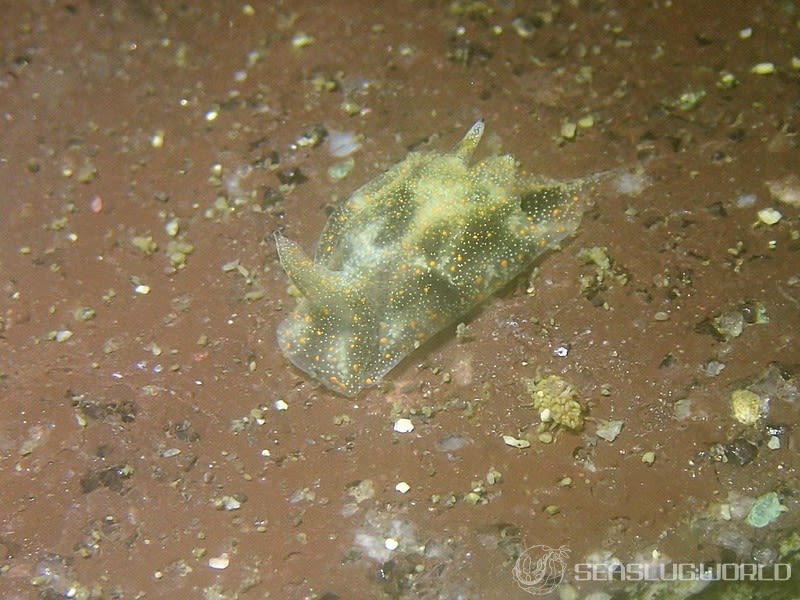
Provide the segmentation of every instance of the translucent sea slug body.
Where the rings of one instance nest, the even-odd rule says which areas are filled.
[[[534,259],[576,231],[585,203],[581,196],[585,181],[559,182],[517,174],[515,159],[509,155],[490,157],[470,166],[470,159],[484,132],[484,122],[478,120],[450,153],[412,152],[403,161],[354,192],[334,209],[321,235],[312,261],[296,243],[276,232],[275,237],[282,266],[300,294],[295,310],[278,326],[278,338],[282,352],[294,365],[336,392],[349,397],[380,381],[389,370],[416,348],[530,267]]]

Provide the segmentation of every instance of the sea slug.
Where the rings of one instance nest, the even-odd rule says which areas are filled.
[[[519,173],[513,155],[492,156],[470,165],[470,160],[484,132],[484,121],[478,120],[451,152],[411,152],[404,160],[361,187],[335,207],[319,239],[313,260],[295,243],[276,231],[275,238],[282,267],[300,294],[295,310],[278,326],[278,341],[283,354],[297,367],[335,392],[351,397],[382,379],[394,366],[433,335],[448,326],[531,266],[536,257],[575,232],[587,203],[583,195],[589,180],[556,181]]]

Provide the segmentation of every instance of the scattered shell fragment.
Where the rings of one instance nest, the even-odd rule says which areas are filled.
[[[294,146],[299,147],[314,148],[320,145],[328,137],[328,131],[322,124],[315,124],[297,136],[294,142]]]
[[[520,16],[513,19],[512,23],[512,27],[517,34],[522,38],[528,38],[532,37],[535,31],[535,26],[532,21],[529,20]]]
[[[758,75],[765,75],[772,74],[776,71],[775,66],[772,62],[762,62],[758,63],[751,68],[751,73]]]
[[[674,103],[675,107],[684,112],[689,111],[697,107],[702,102],[706,95],[705,90],[699,89],[700,90],[690,89],[682,93]]]
[[[767,225],[773,225],[777,223],[781,220],[783,216],[781,212],[776,209],[769,207],[770,208],[765,208],[758,211],[758,217],[760,222]]]
[[[57,342],[64,342],[68,340],[73,336],[73,331],[66,329],[61,329],[63,330],[58,330],[54,332],[53,339]]]
[[[395,485],[395,490],[402,494],[406,494],[410,489],[411,487],[407,482],[403,481],[400,482]]]
[[[746,208],[754,205],[757,199],[756,194],[750,193],[742,193],[737,196],[736,201],[736,208]]]
[[[794,173],[780,179],[769,181],[766,184],[772,197],[781,202],[787,204],[796,208],[800,208],[800,176]]]
[[[509,435],[503,435],[502,437],[505,444],[512,447],[520,449],[524,449],[530,447],[530,442],[526,440],[517,438],[513,436]]]
[[[613,442],[618,436],[623,428],[624,422],[620,420],[602,420],[597,422],[596,434],[601,438],[609,442]]]
[[[329,153],[333,156],[339,158],[344,158],[349,156],[357,151],[361,148],[361,137],[351,131],[345,131],[329,130],[327,140]]]
[[[329,178],[334,181],[343,179],[349,175],[355,165],[355,160],[351,157],[349,157],[344,160],[331,165],[328,169],[327,173]]]
[[[365,479],[355,483],[348,488],[348,495],[354,499],[354,503],[359,504],[367,500],[372,499],[375,495],[375,489],[374,482],[370,479]]]
[[[711,324],[715,332],[722,338],[728,340],[739,337],[743,332],[745,323],[744,316],[741,310],[731,310],[716,316],[712,319]]]
[[[153,240],[152,236],[134,236],[131,240],[132,246],[142,254],[146,256],[152,255],[158,248],[158,244]]]
[[[632,197],[636,197],[642,194],[645,189],[652,185],[652,181],[650,177],[646,175],[643,171],[637,170],[628,172],[619,172],[615,177],[613,181],[614,186],[617,192]]]
[[[223,510],[228,511],[235,511],[240,509],[242,504],[240,500],[233,496],[225,495],[222,499],[220,506]]]
[[[717,86],[722,89],[729,89],[737,86],[739,82],[733,73],[724,70],[720,73],[720,77],[717,83]]]
[[[89,183],[94,180],[97,174],[97,169],[95,165],[91,161],[87,159],[86,161],[77,172],[77,180],[81,183]]]
[[[239,259],[235,259],[222,265],[221,270],[224,272],[240,271]]]
[[[165,227],[165,231],[171,238],[177,235],[180,229],[180,220],[177,218],[173,218],[166,222]]]
[[[208,559],[208,565],[213,569],[219,570],[223,570],[228,567],[230,562],[229,557],[227,553],[224,553],[217,557],[212,557]]]
[[[83,322],[93,320],[96,316],[96,312],[93,308],[89,307],[80,307],[73,312],[73,316],[77,321],[81,321]]]
[[[18,451],[20,456],[25,456],[29,455],[37,448],[46,442],[49,436],[51,429],[50,427],[34,426],[28,427],[28,436],[21,445]]]
[[[293,48],[298,49],[306,47],[312,45],[316,41],[314,37],[302,31],[295,34],[292,38],[291,43]]]
[[[577,123],[569,121],[566,121],[562,123],[560,130],[560,136],[565,140],[571,140],[576,137],[577,129]]]
[[[166,253],[173,267],[177,268],[181,268],[185,267],[187,258],[194,250],[194,246],[187,242],[179,240],[170,240],[166,248]]]
[[[401,418],[394,422],[393,429],[394,431],[400,433],[408,433],[414,430],[414,424],[410,419],[406,418]]]
[[[159,129],[151,136],[151,146],[154,148],[162,148],[164,144],[165,134],[165,130]]]
[[[726,368],[725,364],[716,360],[712,359],[702,365],[702,370],[704,374],[710,377],[716,377]]]
[[[447,435],[439,439],[436,443],[436,449],[442,452],[455,452],[465,447],[470,442],[469,438],[462,434],[458,433]]]

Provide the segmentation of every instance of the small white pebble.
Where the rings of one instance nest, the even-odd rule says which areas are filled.
[[[237,499],[231,496],[225,496],[223,499],[223,506],[224,510],[229,511],[233,511],[241,509],[241,502]]]
[[[314,37],[304,32],[297,32],[292,38],[291,42],[293,48],[297,49],[306,47],[312,45],[315,41]]]
[[[273,405],[275,409],[276,410],[280,411],[284,411],[288,410],[289,406],[284,400],[276,400]]]
[[[222,265],[221,270],[224,272],[231,272],[238,269],[240,265],[239,264],[239,259],[235,259]]]
[[[560,129],[560,136],[564,139],[570,140],[576,138],[577,128],[577,124],[573,122],[563,122]]]
[[[151,138],[151,146],[154,148],[162,148],[164,144],[165,131],[162,129],[160,129],[155,132]]]
[[[767,445],[768,449],[775,450],[780,449],[781,445],[781,442],[779,437],[773,435],[769,439]]]
[[[138,294],[145,295],[149,294],[151,289],[149,285],[140,284],[135,286],[134,291],[134,292]]]
[[[775,71],[775,65],[771,62],[762,62],[755,65],[751,68],[751,73],[759,75],[764,75],[773,74]]]
[[[411,420],[407,418],[402,418],[394,422],[393,428],[394,431],[400,433],[408,433],[414,430],[414,426]]]
[[[230,563],[228,553],[224,553],[217,557],[213,557],[209,558],[208,563],[209,567],[213,569],[219,570],[223,570],[228,567]]]
[[[166,222],[165,227],[165,231],[170,237],[174,237],[178,234],[180,227],[180,220],[177,218],[173,218]]]
[[[56,331],[54,340],[57,342],[64,342],[68,340],[72,337],[73,333],[71,330],[65,330],[60,330]]]
[[[391,551],[396,550],[399,546],[399,542],[397,539],[393,538],[386,538],[384,544],[385,548]]]
[[[402,494],[406,493],[410,490],[411,486],[406,482],[404,481],[400,481],[402,482],[397,483],[395,487],[395,490]]]

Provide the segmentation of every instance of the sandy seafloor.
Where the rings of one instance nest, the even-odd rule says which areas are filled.
[[[3,598],[274,598],[297,599],[426,598],[795,598],[800,585],[798,517],[800,326],[800,152],[800,6],[795,2],[536,1],[130,2],[2,2],[0,93],[0,592]],[[310,252],[334,203],[414,150],[447,151],[479,117],[488,129],[478,155],[512,152],[524,169],[538,176],[569,180],[607,171],[575,236],[463,321],[462,336],[451,326],[400,364],[381,384],[350,399],[335,395],[290,365],[277,348],[275,329],[295,304],[271,237],[278,227]],[[794,567],[788,582],[581,582],[586,563],[612,566],[615,576],[670,564],[763,565],[762,577]],[[584,419],[583,429],[543,431],[525,381],[553,375],[568,383]],[[547,594],[521,556],[540,557],[544,546],[563,549]],[[360,145],[348,158],[332,156],[331,138]],[[411,419],[412,433],[394,431],[399,418]],[[504,443],[504,435],[529,443],[524,449]]]

